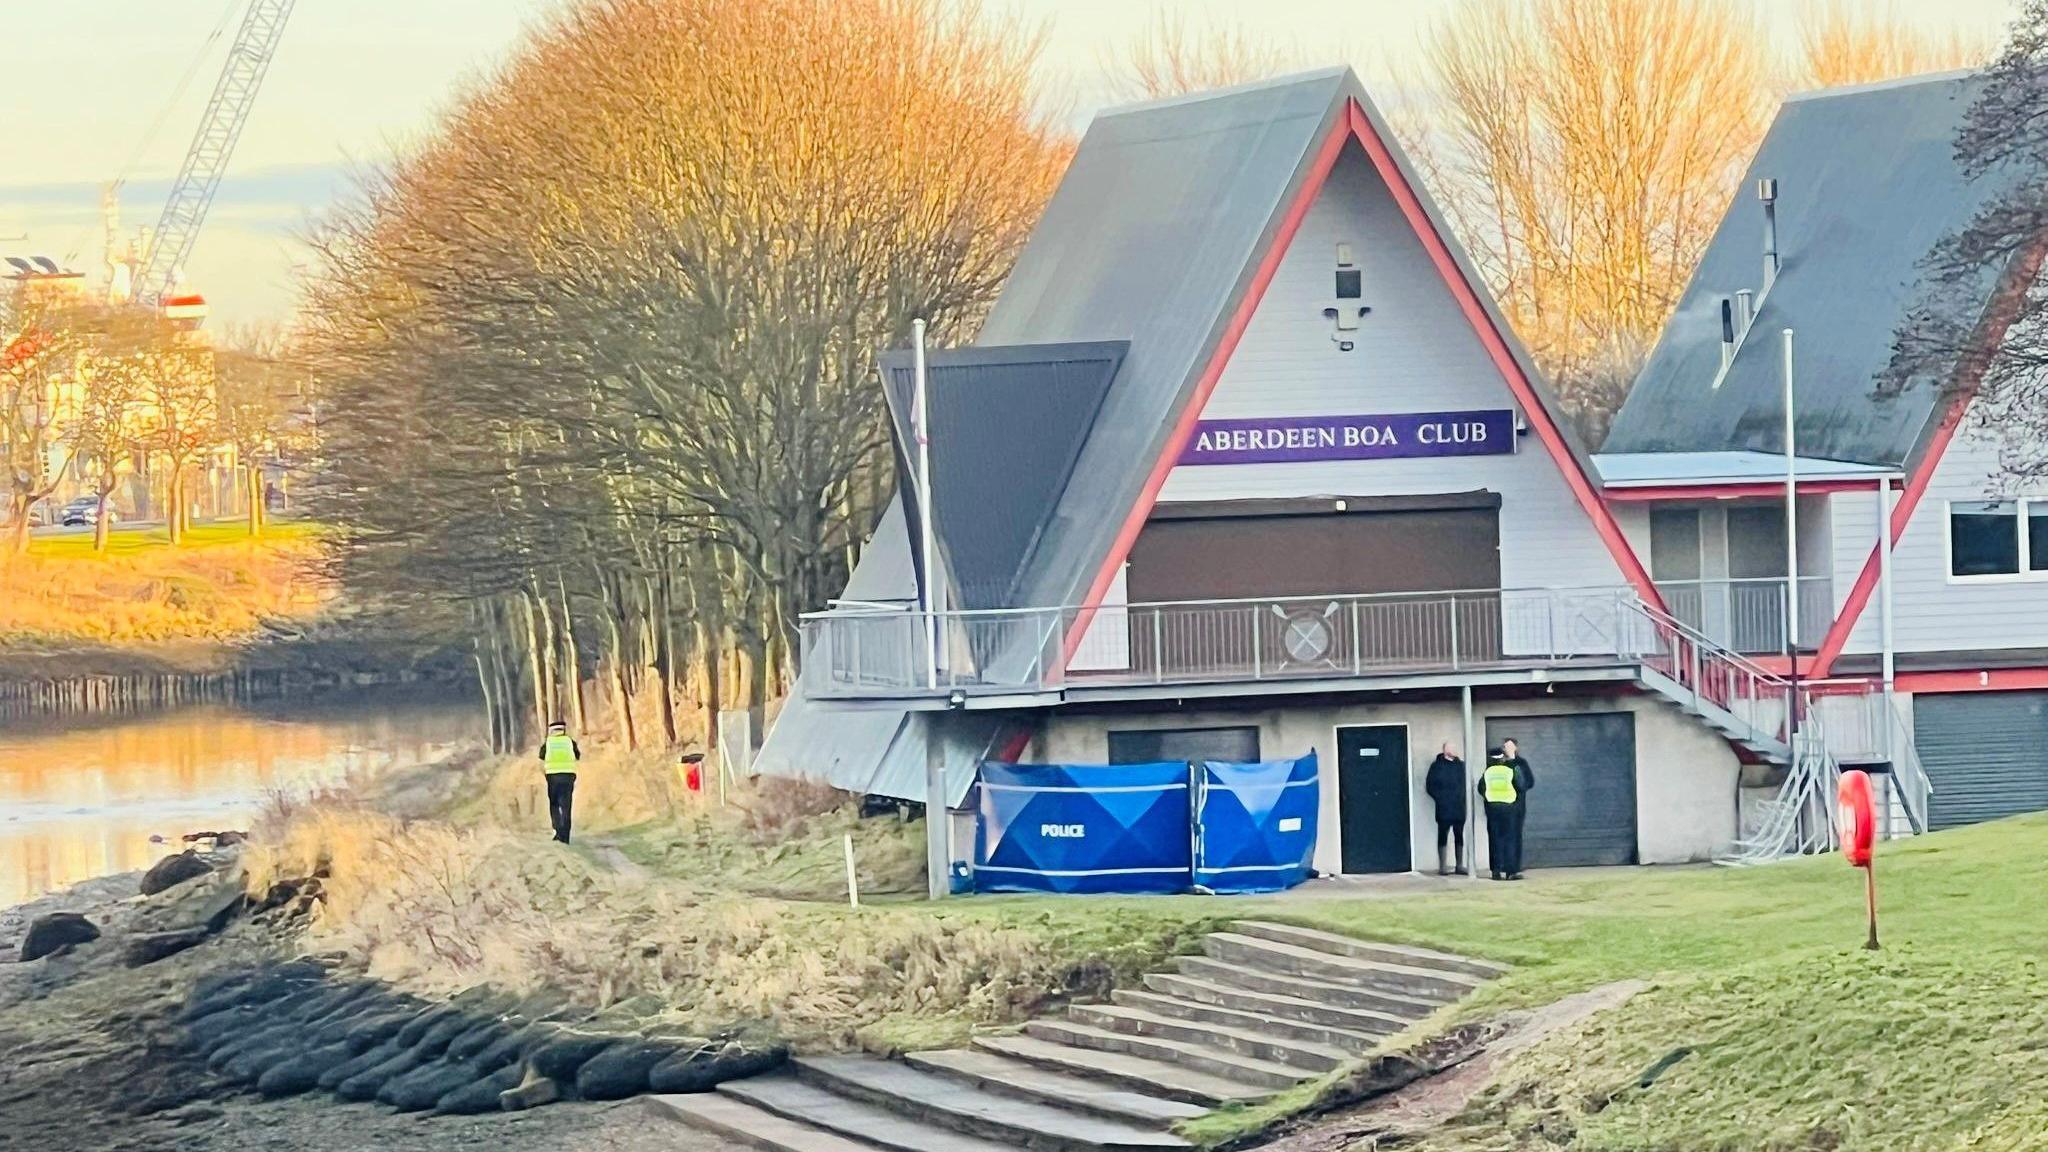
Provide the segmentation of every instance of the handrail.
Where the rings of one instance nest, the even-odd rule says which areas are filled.
[[[1424,598],[1497,597],[1540,594],[1558,596],[1626,591],[1621,585],[1579,585],[1524,587],[1481,587],[1400,592],[1295,594],[1209,599],[1191,599],[1098,604],[1091,608],[1075,605],[976,609],[942,609],[935,614],[943,620],[958,619],[965,620],[1012,616],[1083,614],[1089,612],[1138,611],[1159,608],[1219,608],[1259,606],[1275,603],[1324,601],[1365,602],[1413,601]],[[868,602],[840,601],[854,610],[829,609],[800,613],[799,621],[876,616],[894,618],[906,614],[923,615],[915,606],[896,607]]]
[[[1699,630],[1683,622],[1665,610],[1637,599],[1631,606],[1657,624],[1670,628],[1685,639],[1763,681],[1777,687],[1790,687],[1790,680],[1769,671],[1740,653],[1712,639]]]

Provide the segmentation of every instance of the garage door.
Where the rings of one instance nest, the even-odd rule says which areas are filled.
[[[2042,769],[2042,749],[2048,746],[2048,692],[1982,692],[1914,696],[1913,707],[1916,749],[1933,788],[1928,811],[1929,826],[1935,830],[2048,809],[2048,773]]]
[[[1626,711],[1574,715],[1488,718],[1485,737],[1489,749],[1513,737],[1534,773],[1536,785],[1530,797],[1524,832],[1524,860],[1528,867],[1615,865],[1637,862],[1636,779],[1634,716]]]

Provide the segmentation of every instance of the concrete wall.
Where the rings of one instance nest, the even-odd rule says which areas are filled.
[[[1262,758],[1298,757],[1313,747],[1323,768],[1319,836],[1314,867],[1330,874],[1341,870],[1341,829],[1335,730],[1342,725],[1401,724],[1408,726],[1411,858],[1416,869],[1435,869],[1435,815],[1423,787],[1427,768],[1442,741],[1463,744],[1461,712],[1457,701],[1373,701],[1255,706],[1238,709],[1208,707],[1156,712],[1049,713],[1028,754],[1033,761],[1055,763],[1104,763],[1108,755],[1108,732],[1152,728],[1258,726]],[[1737,759],[1726,742],[1672,707],[1639,693],[1474,701],[1475,737],[1483,740],[1486,718],[1627,710],[1635,714],[1639,859],[1646,864],[1705,861],[1726,848],[1736,836]],[[1535,764],[1540,786],[1532,802],[1541,803],[1542,764]],[[1484,820],[1475,820],[1484,860]]]
[[[1516,408],[1513,394],[1369,161],[1352,148],[1342,156],[1293,241],[1202,415],[1211,419],[1301,415],[1371,414]],[[1489,490],[1500,494],[1501,576],[1506,588],[1617,586],[1624,582],[1616,563],[1538,438],[1519,436],[1514,455],[1184,467],[1172,471],[1159,498],[1165,502],[1337,495],[1416,495]],[[1373,309],[1348,336],[1356,347],[1345,353],[1332,338],[1333,277],[1338,244],[1349,244],[1364,280],[1363,303]]]

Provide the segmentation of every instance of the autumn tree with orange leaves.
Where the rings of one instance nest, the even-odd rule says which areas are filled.
[[[502,747],[554,715],[585,721],[587,681],[599,682],[621,740],[642,740],[635,704],[657,709],[663,739],[684,735],[676,704],[692,693],[714,712],[735,692],[756,708],[790,676],[798,615],[837,593],[894,482],[874,357],[925,317],[942,343],[970,339],[1057,181],[1070,147],[1035,111],[1034,38],[969,6],[937,0],[585,0],[533,35],[513,63],[456,109],[425,148],[372,182],[324,233],[308,343],[329,470],[318,503],[342,528],[356,586],[465,606],[477,636],[477,667]]]

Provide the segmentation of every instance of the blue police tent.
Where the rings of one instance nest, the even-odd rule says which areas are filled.
[[[1283,890],[1307,879],[1317,834],[1319,795],[1317,758],[1312,750],[1299,759],[1253,763],[1206,762],[1198,769],[1194,819],[1197,837],[1192,879],[1197,890],[1215,893],[1244,893]]]
[[[1185,891],[1191,882],[1190,771],[1186,761],[1109,766],[989,764],[982,764],[976,840],[975,889],[984,892],[1165,893]]]

